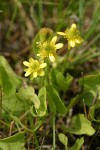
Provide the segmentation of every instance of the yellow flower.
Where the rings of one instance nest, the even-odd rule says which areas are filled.
[[[76,28],[76,24],[72,24],[70,28],[68,30],[67,28],[65,32],[58,32],[56,33],[65,37],[63,38],[67,38],[68,42],[68,49],[71,49],[69,48],[74,47],[78,44],[82,43],[83,41],[83,39],[81,38],[79,30]]]
[[[57,38],[57,36],[56,36],[52,38],[50,42],[48,41],[41,43],[42,42],[38,43],[39,49],[39,53],[36,55],[38,56],[42,59],[46,58],[47,56],[49,58],[51,62],[54,62],[55,60],[56,54],[56,50],[62,48],[63,47],[63,43],[60,43],[56,44]]]
[[[31,81],[32,80],[38,76],[44,76],[45,72],[44,74],[43,68],[46,67],[46,63],[42,63],[38,61],[33,59],[34,58],[30,58],[29,61],[28,63],[28,61],[24,61],[23,64],[27,67],[29,67],[23,70],[27,73],[25,73],[25,77],[30,76]]]

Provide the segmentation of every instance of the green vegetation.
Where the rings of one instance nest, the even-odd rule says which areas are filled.
[[[100,149],[100,144],[99,140],[100,134],[100,54],[99,50],[100,44],[99,40],[100,38],[100,2],[97,0],[78,0],[80,1],[70,0],[66,1],[62,0],[55,1],[49,0],[4,0],[0,2],[0,26],[1,30],[0,35],[0,150],[76,150],[96,150]]]

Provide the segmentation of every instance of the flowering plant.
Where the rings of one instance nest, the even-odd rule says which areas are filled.
[[[83,41],[82,36],[81,38],[80,33],[76,26],[76,24],[72,24],[70,28],[65,30],[65,32],[57,32],[58,34],[64,36],[64,39],[65,37],[68,41],[68,49],[72,48],[70,47],[74,47],[78,44],[81,44]]]
[[[80,98],[84,97],[85,93],[90,90],[93,95],[96,93],[97,87],[99,86],[99,82],[100,75],[93,75],[92,78],[88,76],[84,78],[85,88],[84,93],[80,94],[73,99],[73,97],[69,103],[65,103],[64,98],[67,102],[68,99],[66,97],[73,80],[73,76],[69,74],[67,69],[69,61],[72,61],[72,64],[76,64],[71,57],[70,53],[74,51],[68,50],[72,47],[77,47],[77,44],[81,44],[83,41],[75,24],[74,23],[71,27],[64,32],[57,32],[57,34],[63,35],[68,41],[68,49],[63,42],[58,42],[60,39],[54,32],[47,28],[39,30],[39,37],[36,35],[35,41],[33,45],[34,57],[31,56],[28,61],[23,61],[23,65],[25,66],[25,77],[30,77],[29,83],[32,84],[34,83],[34,86],[28,86],[27,81],[28,80],[24,80],[26,84],[18,89],[15,88],[22,85],[20,80],[16,76],[9,66],[4,58],[0,57],[1,62],[0,67],[1,75],[0,81],[3,88],[4,93],[0,95],[2,96],[4,102],[6,101],[3,105],[8,107],[10,113],[10,117],[14,120],[11,123],[9,136],[12,132],[13,124],[15,123],[19,131],[25,129],[24,133],[19,133],[13,136],[14,139],[18,139],[19,137],[24,139],[24,134],[30,132],[34,138],[37,138],[36,134],[38,130],[42,130],[44,127],[44,123],[48,118],[52,122],[53,138],[53,150],[55,150],[57,145],[56,144],[56,118],[60,116],[65,117],[69,115],[70,111]],[[71,117],[71,123],[67,123],[68,127],[64,126],[67,132],[71,134],[81,135],[85,134],[90,136],[94,134],[95,132],[94,128],[91,126],[91,122],[83,114],[79,114]],[[68,146],[68,140],[67,136],[62,133],[61,132],[58,136],[60,141],[65,147],[65,149],[70,149]],[[77,144],[80,149],[84,141],[84,137],[80,137],[82,138],[77,139],[75,143],[71,148],[75,149]],[[94,118],[94,110],[97,105],[90,109],[91,118],[95,119]],[[63,51],[63,47],[67,49],[63,56],[59,55],[59,51]],[[95,81],[96,87],[93,85],[94,90],[92,92],[90,87]],[[80,86],[83,83],[81,78],[79,81]],[[36,145],[36,149],[40,149],[39,144]],[[6,98],[10,99],[9,100],[7,105]],[[19,114],[24,114],[19,118],[18,119]],[[5,87],[5,82],[9,83]],[[22,121],[23,117],[27,120]],[[7,88],[9,84],[11,88]],[[10,140],[11,136],[7,139]],[[5,95],[6,92],[7,98]],[[66,73],[67,70],[67,75]]]

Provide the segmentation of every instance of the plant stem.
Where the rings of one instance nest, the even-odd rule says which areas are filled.
[[[53,150],[55,150],[55,115],[53,118]]]
[[[44,84],[44,86],[47,86],[49,83],[49,77],[50,67],[50,63],[48,59],[46,59],[46,63],[47,65],[45,69]]]
[[[34,138],[35,142],[34,140],[36,146],[36,150],[39,150],[39,145],[36,133],[37,132],[33,131]],[[34,129],[33,117],[30,115],[29,116],[29,120],[31,128],[32,129]]]
[[[2,117],[2,89],[0,84],[0,120]]]
[[[70,53],[70,50],[68,49],[63,62],[62,72],[63,74],[66,70],[68,62],[68,58]]]

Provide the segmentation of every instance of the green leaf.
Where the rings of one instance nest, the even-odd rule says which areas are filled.
[[[15,93],[16,89],[19,85],[21,82],[21,81],[14,72],[8,63],[6,59],[2,56],[0,56],[0,84],[3,90],[3,93],[7,95],[8,96],[14,95],[12,94]]]
[[[28,88],[21,87],[17,93],[12,93],[14,94],[10,97],[9,97],[6,95],[3,96],[3,99],[2,104],[5,111],[2,112],[5,114],[7,110],[8,114],[9,112],[14,115],[17,116],[20,114],[25,112],[26,111],[30,110],[31,107],[34,106],[32,109],[38,109],[40,106],[40,101],[38,97],[34,92],[34,88],[32,87],[26,87]]]
[[[40,101],[38,97],[34,92],[34,88],[32,87],[26,87],[28,88],[21,87],[18,92],[17,95],[21,100],[23,100],[24,103],[25,101],[30,104],[33,103],[36,110],[37,109],[40,107]]]
[[[66,150],[67,150],[68,140],[68,138],[63,134],[61,133],[57,136],[59,137],[59,141],[64,145]]]
[[[39,92],[38,97],[40,101],[40,105],[39,109],[36,109],[36,111],[39,117],[40,116],[44,116],[45,115],[47,110],[46,97],[46,88],[44,87],[42,87]]]
[[[19,102],[18,98],[16,96],[16,90],[19,86],[21,83],[21,79],[19,79],[10,66],[6,59],[2,56],[0,56],[0,86],[3,93],[2,96],[2,106],[3,110],[2,111],[2,115],[3,115],[8,112],[15,112],[15,110],[17,114],[19,111],[19,113],[23,110],[23,106],[21,107],[21,105],[23,105],[21,102]],[[22,108],[22,110],[20,109]]]
[[[19,132],[21,133],[18,133],[14,135],[4,139],[0,139],[0,148],[3,150],[26,150],[24,146],[25,141],[24,138],[24,132]]]
[[[12,113],[14,115],[18,115],[24,112],[25,110],[25,105],[26,103],[20,100],[16,95],[16,93],[15,93],[10,97],[9,97],[6,95],[3,96],[2,102],[3,112],[2,110],[2,115],[6,115],[5,114],[7,115],[7,111],[9,113]]]
[[[66,146],[68,145],[68,139],[64,134],[60,133],[58,136],[61,143],[65,146],[65,150],[80,150],[80,149],[82,146],[84,142],[84,138],[82,136],[81,138],[76,140],[75,144],[71,147]]]
[[[73,79],[73,77],[69,74],[68,73],[65,79],[64,75],[61,73],[63,72],[59,72],[56,74],[57,80],[57,82],[61,90],[62,88],[63,91],[67,91],[69,86],[70,86],[71,83]]]
[[[48,100],[50,111],[52,114],[56,114],[56,106],[49,93],[47,93]]]
[[[89,106],[89,107],[93,105],[94,96],[93,95],[90,91],[85,91],[81,94],[80,95],[80,99],[83,100],[85,105]]]
[[[66,77],[63,77],[65,76],[61,73],[63,72],[60,72],[56,69],[52,69],[51,74],[51,79],[52,83],[57,90],[60,90],[67,91],[69,86],[70,86],[71,83],[73,79],[73,77],[69,74],[68,73]]]
[[[91,122],[87,119],[85,118],[83,114],[79,114],[77,115],[72,118],[70,128],[67,128],[67,132],[72,133],[78,135],[86,134],[87,135],[92,136],[95,132],[95,131],[91,125]]]
[[[83,85],[84,89],[84,90],[82,94],[81,95],[81,99],[84,99],[85,104],[89,106],[92,106],[94,98],[95,97],[96,97],[98,91],[99,98],[98,96],[98,99],[100,99],[100,74],[94,74],[92,75],[88,75],[83,78],[81,78],[79,82],[82,87]]]
[[[68,148],[68,150],[80,150],[84,142],[84,138],[82,136],[79,140],[78,138],[75,143],[72,147]]]
[[[50,97],[51,97],[53,102],[55,103],[56,109],[60,114],[66,114],[67,112],[67,110],[64,104],[60,98],[60,97],[56,89],[49,85],[47,88],[47,90],[50,95]]]
[[[90,111],[89,111],[91,119],[96,122],[100,123],[100,101],[97,101],[97,103],[91,107],[90,106]]]

